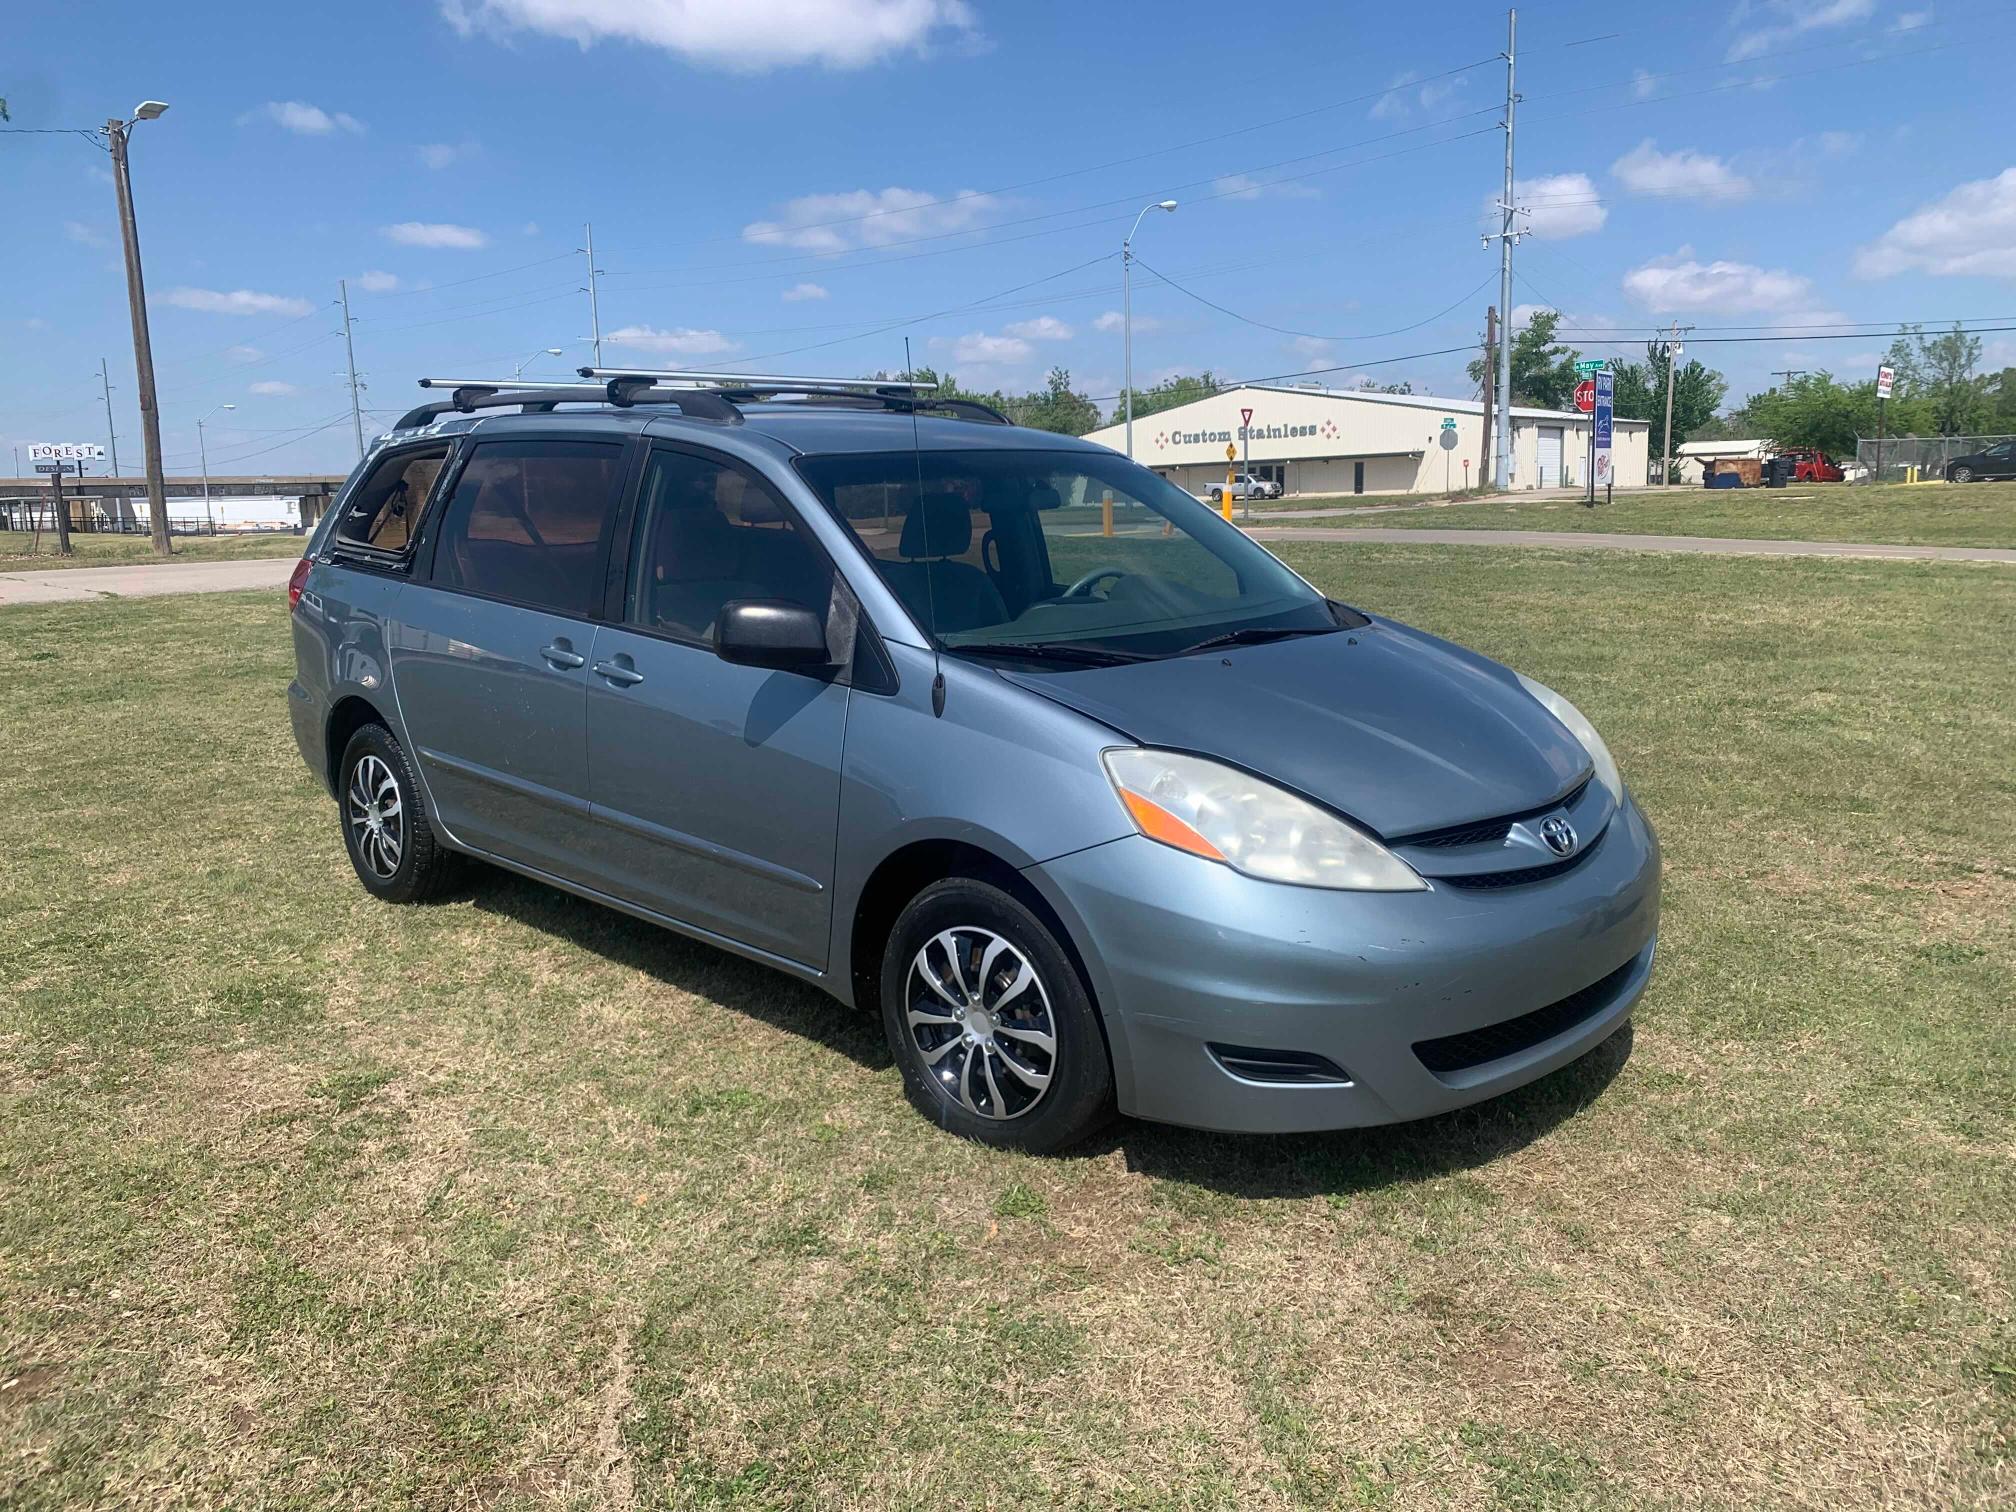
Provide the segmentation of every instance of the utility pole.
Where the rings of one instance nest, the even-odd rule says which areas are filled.
[[[117,450],[117,437],[110,397],[109,375],[106,359],[101,356],[101,387],[103,395],[108,431],[108,443],[111,475],[115,480],[120,474]],[[117,500],[119,518],[123,530],[130,508],[130,501],[121,495]]]
[[[1674,394],[1675,363],[1679,350],[1678,338],[1683,328],[1676,321],[1672,325],[1667,347],[1667,368],[1664,437],[1662,456],[1662,487],[1670,486],[1672,479],[1672,421]],[[1694,326],[1690,325],[1683,329],[1691,332]]]
[[[139,245],[129,173],[128,136],[132,122],[112,118],[103,129],[112,161],[128,288],[130,317],[136,358],[137,399],[141,421],[152,544],[157,554],[166,557],[171,551],[155,381]],[[150,119],[154,117],[140,114],[135,119]]]
[[[1789,382],[1797,377],[1804,376],[1807,370],[1770,370],[1770,376],[1780,377]]]
[[[592,223],[584,223],[584,248],[578,250],[586,255],[588,270],[588,279],[585,291],[589,297],[591,313],[591,338],[593,346],[593,365],[599,368],[602,364],[602,341],[600,329],[597,278],[600,270],[596,267],[592,234]]]
[[[1514,450],[1511,417],[1511,334],[1509,329],[1512,300],[1512,250],[1518,234],[1515,229],[1514,182],[1515,111],[1518,100],[1515,84],[1516,48],[1516,9],[1508,10],[1506,97],[1504,122],[1505,146],[1501,208],[1499,308],[1505,312],[1507,328],[1498,344],[1497,419],[1494,488],[1505,492],[1511,484]]]
[[[68,506],[63,493],[64,468],[70,465],[59,457],[55,464],[57,469],[51,476],[54,506],[54,517],[53,522],[57,543],[57,555],[66,557],[72,554],[68,515]]]
[[[354,431],[359,460],[363,459],[365,452],[359,400],[359,381],[355,363],[352,333],[353,320],[347,298],[347,280],[339,279],[339,292],[342,311],[350,396]]]
[[[1481,488],[1492,465],[1496,379],[1496,350],[1498,339],[1496,306],[1487,306],[1487,313],[1484,356],[1482,438],[1479,459],[1479,484]]]

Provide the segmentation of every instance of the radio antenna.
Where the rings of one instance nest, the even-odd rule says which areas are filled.
[[[921,451],[920,424],[915,404],[910,407],[913,438],[913,458],[916,492],[912,507],[917,512],[919,532],[923,548],[924,573],[927,591],[927,613],[931,622],[927,629],[931,640],[934,666],[931,699],[934,717],[942,717],[946,694],[936,627],[934,571],[929,539],[928,512],[925,507],[925,487]],[[912,361],[910,341],[907,334],[904,338],[905,358],[903,378],[914,381],[915,371]]]

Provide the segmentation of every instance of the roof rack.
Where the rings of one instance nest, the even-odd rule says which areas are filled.
[[[601,403],[623,408],[644,404],[676,406],[684,417],[734,425],[744,422],[741,405],[776,396],[802,396],[811,401],[846,407],[876,407],[907,413],[923,409],[990,424],[1011,424],[1003,413],[977,401],[931,398],[935,385],[904,380],[811,378],[770,375],[740,375],[678,370],[582,368],[583,383],[556,383],[531,380],[420,378],[421,388],[450,390],[449,399],[418,405],[401,416],[394,430],[419,428],[448,413],[473,413],[479,409],[514,407],[525,413],[549,412],[562,403]]]

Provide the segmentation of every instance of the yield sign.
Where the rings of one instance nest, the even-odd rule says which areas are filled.
[[[1253,408],[1242,408],[1241,412],[1243,424],[1250,425],[1254,412]]]
[[[1576,408],[1585,413],[1594,411],[1596,398],[1596,386],[1593,379],[1584,379],[1576,384],[1573,397]]]

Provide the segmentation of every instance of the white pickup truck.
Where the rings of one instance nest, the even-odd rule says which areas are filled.
[[[1240,474],[1235,476],[1230,492],[1234,501],[1280,498],[1282,492],[1281,483],[1247,474]],[[1215,504],[1220,503],[1228,485],[1214,482],[1205,489],[1202,496],[1206,502]]]

